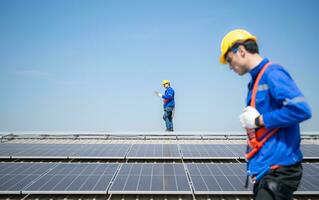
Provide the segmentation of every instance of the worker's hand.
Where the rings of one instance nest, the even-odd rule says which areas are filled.
[[[240,116],[240,121],[243,128],[257,128],[256,124],[255,123],[255,119],[261,114],[253,107],[249,106],[244,109],[242,114]]]
[[[160,97],[162,97],[162,94],[156,91],[155,90],[155,94]]]

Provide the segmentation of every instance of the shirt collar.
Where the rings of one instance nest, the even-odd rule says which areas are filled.
[[[264,58],[258,65],[251,70],[250,71],[249,73],[251,74],[252,80],[254,80],[258,74],[259,72],[265,64],[269,62],[270,61],[266,58]]]

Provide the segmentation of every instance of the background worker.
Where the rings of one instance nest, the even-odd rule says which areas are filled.
[[[226,34],[221,43],[221,50],[220,63],[225,64],[229,64],[230,69],[241,75],[248,73],[251,75],[251,80],[248,86],[248,93],[246,101],[247,105],[240,117],[241,126],[246,129],[248,134],[247,159],[247,174],[252,177],[254,185],[254,199],[292,199],[293,192],[298,188],[302,175],[302,169],[301,162],[303,158],[300,148],[300,130],[299,123],[311,117],[311,110],[303,95],[290,75],[283,67],[277,64],[270,63],[267,58],[262,58],[259,54],[256,37],[244,30],[240,29],[236,29]]]
[[[163,80],[162,82],[162,86],[166,89],[164,95],[156,91],[156,95],[162,98],[164,103],[163,104],[164,108],[164,112],[163,119],[164,120],[166,125],[166,130],[164,131],[174,131],[173,126],[173,119],[175,104],[174,98],[175,94],[174,90],[170,86],[170,81],[168,80]]]

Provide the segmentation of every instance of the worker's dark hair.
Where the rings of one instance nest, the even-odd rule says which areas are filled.
[[[253,40],[247,40],[247,41],[235,43],[232,47],[231,49],[235,49],[239,47],[240,45],[244,46],[244,47],[248,52],[252,54],[259,53],[259,51],[257,43]]]

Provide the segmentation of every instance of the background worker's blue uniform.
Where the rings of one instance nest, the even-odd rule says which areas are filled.
[[[164,104],[163,103],[164,111],[163,119],[165,122],[166,126],[166,130],[171,131],[173,131],[173,113],[175,106],[175,102],[174,98],[175,94],[174,90],[170,87],[169,86],[166,90],[164,95],[162,95],[163,100]]]
[[[296,85],[294,81],[285,69],[281,65],[271,63],[260,80],[256,96],[256,108],[263,117],[264,126],[269,129],[280,128],[276,134],[269,138],[255,156],[248,161],[248,174],[254,176],[260,175],[260,173],[270,170],[270,167],[274,165],[287,166],[293,165],[302,161],[303,157],[300,147],[300,130],[299,123],[311,117],[311,110],[303,95]],[[249,91],[246,102],[248,107],[250,101],[254,82],[259,72],[265,64],[269,62],[268,59],[263,59],[261,63],[250,71],[252,79],[248,86]]]

